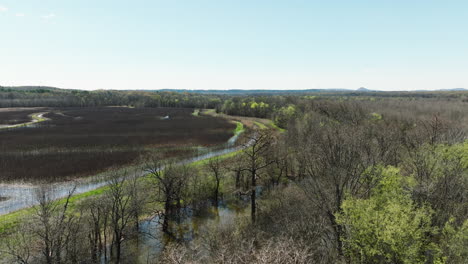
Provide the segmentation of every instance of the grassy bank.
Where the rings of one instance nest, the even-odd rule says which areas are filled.
[[[199,116],[200,110],[199,109],[195,109],[193,113],[191,114],[194,116]]]
[[[244,131],[244,125],[240,122],[236,121],[236,127],[234,131],[234,135],[238,135]]]
[[[204,109],[199,112],[199,114],[204,115],[217,117],[221,117],[226,119],[235,121],[242,124],[246,127],[252,129],[266,129],[270,128],[275,130],[281,133],[285,132],[286,130],[277,126],[272,120],[264,118],[249,117],[243,116],[234,116],[228,115],[221,113],[216,113],[215,109]]]
[[[269,124],[272,128],[277,130],[281,133],[283,133],[287,130],[286,129],[278,127],[273,121],[270,123]]]

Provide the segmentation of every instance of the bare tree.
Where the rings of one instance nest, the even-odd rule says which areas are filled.
[[[33,229],[34,234],[40,239],[41,245],[41,252],[44,257],[47,264],[58,263],[62,263],[63,259],[62,258],[64,250],[68,243],[71,235],[69,227],[74,219],[73,215],[68,213],[70,200],[76,188],[71,189],[64,201],[55,200],[51,194],[51,190],[45,186],[41,186],[37,191],[36,195],[39,205],[34,207],[34,212],[33,221],[37,223]]]
[[[219,203],[219,195],[221,180],[223,176],[222,167],[221,161],[220,161],[219,157],[215,157],[210,159],[209,160],[207,166],[212,173],[215,179],[214,194],[213,196],[215,205],[217,207]]]
[[[252,222],[256,222],[256,207],[257,185],[257,179],[259,178],[259,174],[261,170],[271,165],[274,161],[268,158],[269,155],[267,155],[272,145],[273,139],[272,135],[270,131],[258,131],[250,138],[249,142],[245,146],[243,153],[246,160],[246,166],[244,170],[250,172],[250,184],[251,192],[250,190],[251,202],[251,218]]]
[[[375,148],[372,147],[373,139],[367,132],[367,128],[361,124],[357,125],[353,123],[338,123],[333,120],[312,117],[299,122],[295,131],[296,138],[291,137],[292,145],[302,150],[295,152],[296,159],[304,168],[306,178],[299,183],[310,201],[314,203],[318,211],[327,219],[333,232],[327,236],[335,246],[340,255],[344,254],[342,250],[343,227],[336,223],[335,215],[342,210],[341,206],[346,193],[354,195],[367,192],[363,190],[366,186],[361,180],[364,171],[379,161],[376,157]]]
[[[139,179],[140,170],[135,170],[129,179],[128,184],[128,194],[131,198],[131,202],[130,206],[133,213],[133,220],[135,224],[135,230],[138,231],[139,229],[139,221],[140,217],[143,213],[144,208],[147,201],[147,197],[145,194],[145,187]]]
[[[242,190],[245,184],[244,183],[245,179],[244,178],[244,168],[247,166],[244,164],[245,160],[244,157],[237,155],[227,166],[228,170],[234,173],[235,189],[235,191],[239,197],[242,195]]]
[[[269,186],[278,186],[283,178],[288,178],[289,161],[290,155],[288,147],[284,140],[278,140],[278,142],[272,147],[272,151],[269,152],[269,159],[273,161],[273,164],[267,168],[267,179],[266,181]]]
[[[126,172],[121,174],[115,173],[112,178],[110,182],[108,190],[106,191],[106,195],[110,205],[110,226],[113,230],[112,245],[116,248],[115,259],[116,263],[119,263],[121,259],[121,250],[122,244],[125,238],[125,231],[127,227],[130,223],[134,214],[131,209],[131,197],[128,191],[128,182]]]
[[[87,248],[89,256],[90,261],[93,263],[99,263],[102,257],[104,257],[104,262],[108,263],[107,262],[108,258],[107,249],[107,235],[109,227],[110,207],[107,199],[101,199],[104,198],[100,196],[98,197],[93,197],[85,201],[81,205],[81,214],[84,215],[84,225],[86,226],[87,236],[89,248]]]
[[[33,244],[34,239],[30,232],[28,232],[29,226],[24,224],[21,224],[3,238],[0,235],[0,255],[7,257],[9,262],[13,263],[28,264],[32,258]]]
[[[170,234],[169,226],[169,222],[177,213],[177,209],[181,208],[181,200],[187,190],[187,184],[190,180],[190,170],[188,165],[177,165],[172,162],[168,162],[164,165],[159,158],[154,158],[146,163],[146,171],[151,175],[156,191],[155,200],[160,203],[164,203],[164,210],[156,212],[161,220],[162,218],[162,230],[166,233]]]

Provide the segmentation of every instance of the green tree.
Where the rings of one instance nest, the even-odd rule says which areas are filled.
[[[433,145],[427,144],[423,145],[416,149],[409,151],[402,165],[406,173],[413,175],[417,183],[412,190],[412,196],[414,201],[420,205],[429,204],[435,212],[432,223],[442,229],[447,221],[453,216],[456,220],[456,225],[461,225],[468,216],[468,201],[467,197],[468,183],[468,141],[464,143],[449,145],[443,144]]]
[[[431,210],[426,207],[417,208],[411,198],[408,188],[413,180],[408,177],[401,176],[399,169],[392,167],[380,168],[377,176],[380,180],[368,199],[362,199],[350,197],[343,202],[342,213],[336,215],[338,223],[344,226],[346,231],[343,241],[346,255],[352,263],[428,263],[437,263],[440,250],[428,239],[435,231],[431,225]]]
[[[461,226],[457,228],[455,224],[455,219],[451,218],[446,224],[442,232],[442,241],[441,245],[444,255],[445,260],[449,263],[468,263],[468,220],[465,220]]]
[[[290,105],[286,107],[281,107],[277,112],[274,118],[275,124],[279,126],[279,127],[286,128],[288,122],[295,116],[296,112],[296,108],[294,105]]]

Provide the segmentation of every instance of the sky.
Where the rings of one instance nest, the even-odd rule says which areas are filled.
[[[0,86],[39,85],[79,89],[290,89],[339,88],[356,89],[360,87],[379,90],[403,90],[468,88],[468,0],[319,0],[165,0],[0,0]]]

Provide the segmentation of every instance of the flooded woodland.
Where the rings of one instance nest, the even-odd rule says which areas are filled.
[[[171,107],[126,106],[45,107],[40,104],[31,107],[0,109],[0,169],[0,263],[341,263],[464,263],[466,252],[468,169],[468,100],[465,93],[382,94],[262,95],[255,96],[201,95],[184,99],[185,94],[163,94],[193,106],[177,105]],[[203,107],[211,103],[218,102],[210,109]],[[113,96],[125,96],[123,92]]]

